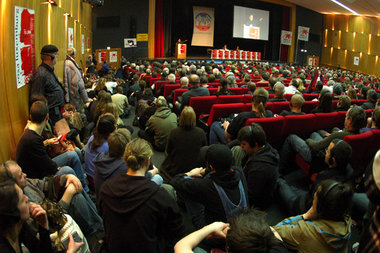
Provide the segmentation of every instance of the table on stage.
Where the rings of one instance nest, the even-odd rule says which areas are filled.
[[[211,58],[213,59],[232,60],[261,60],[261,53],[259,52],[255,52],[239,50],[238,51],[234,50],[214,49],[213,49],[211,53]]]

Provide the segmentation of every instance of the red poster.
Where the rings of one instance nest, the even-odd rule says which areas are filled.
[[[229,52],[230,51],[226,50],[224,52],[224,59],[229,59]]]
[[[235,55],[236,51],[231,50],[229,56],[230,59],[235,59]]]
[[[212,50],[212,57],[213,59],[217,59],[218,57],[217,50]]]
[[[16,70],[17,88],[19,88],[30,82],[29,81],[32,76],[35,69],[35,38],[34,21],[35,19],[34,10],[21,7],[15,6],[15,56]]]
[[[100,54],[100,58],[101,62],[107,61],[106,60],[106,52],[101,52]]]
[[[218,58],[220,59],[224,59],[224,51],[222,50],[218,50]]]

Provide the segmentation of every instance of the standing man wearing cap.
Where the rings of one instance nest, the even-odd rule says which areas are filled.
[[[170,182],[180,196],[184,198],[189,213],[191,214],[193,223],[197,229],[216,221],[220,221],[227,222],[227,218],[231,218],[230,214],[236,215],[242,209],[248,206],[248,198],[246,182],[243,171],[238,167],[231,168],[233,159],[232,152],[227,146],[219,144],[215,144],[203,149],[205,152],[205,160],[208,166],[207,170],[203,168],[195,168],[186,173],[176,175]]]
[[[58,48],[53,45],[45,45],[41,50],[41,57],[42,63],[37,69],[32,78],[30,84],[30,91],[31,101],[37,97],[43,96],[47,98],[48,103],[49,113],[49,117],[53,126],[54,126],[56,122],[62,119],[62,112],[61,110],[65,103],[64,97],[65,93],[64,89],[54,72],[54,66],[57,62],[58,52]]]
[[[66,103],[70,103],[74,105],[77,111],[82,113],[82,108],[83,110],[81,99],[86,106],[90,103],[87,93],[85,89],[84,82],[82,76],[82,70],[76,62],[75,60],[76,54],[76,48],[67,48],[67,54],[66,59],[64,63],[64,86],[66,94],[65,95],[65,99]]]

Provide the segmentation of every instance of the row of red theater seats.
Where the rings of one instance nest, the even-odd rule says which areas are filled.
[[[246,125],[257,123],[262,126],[266,134],[268,142],[278,147],[285,139],[289,134],[295,134],[305,139],[309,137],[312,132],[323,129],[329,131],[334,127],[343,128],[345,119],[346,111],[340,111],[342,112],[322,113],[299,115],[291,115],[283,117],[280,116],[272,118],[254,118],[247,120]],[[354,177],[360,177],[375,154],[380,148],[380,130],[373,130],[360,134],[346,136],[343,140],[347,142],[352,148],[352,155],[350,163],[354,170]],[[305,162],[298,154],[296,160],[299,167],[308,175],[313,179],[313,175],[309,175],[309,171],[310,165]],[[366,110],[367,117],[371,115],[374,109]]]
[[[237,96],[233,98],[231,97],[234,101],[230,101],[233,102],[244,102],[248,100],[251,101],[252,95],[247,95],[248,90],[246,89],[248,88],[227,88],[235,95],[229,95],[232,96]],[[164,97],[167,98],[174,90],[174,94],[173,103],[175,103],[175,102],[180,95],[181,97],[184,92],[188,91],[188,89],[180,89],[180,86],[175,84],[170,84],[172,85],[165,85],[164,90]],[[311,100],[319,98],[319,94],[314,94],[307,93],[303,94],[303,96],[306,101],[310,101]],[[211,96],[215,94],[217,92],[217,88],[208,88],[210,95]],[[290,101],[292,94],[286,94],[285,93],[284,98]],[[269,94],[269,99],[273,98],[275,94]],[[268,89],[268,86],[263,88]]]
[[[240,96],[239,101],[232,101],[237,97],[234,95],[226,96],[218,96],[220,97],[213,96],[195,97],[191,97],[189,104],[194,110],[198,118],[203,114],[209,114],[208,125],[210,126],[212,122],[217,120],[222,117],[227,117],[233,113],[238,113],[244,111],[250,111],[252,107],[252,96],[250,95]],[[271,110],[274,114],[278,114],[285,110],[290,110],[290,102],[267,102],[266,107],[267,110]],[[301,110],[306,113],[310,113],[313,109],[317,107],[319,102],[317,101],[305,101]],[[351,104],[355,104],[359,105],[363,104],[367,100],[353,100]],[[335,109],[338,101],[333,101],[333,109]]]

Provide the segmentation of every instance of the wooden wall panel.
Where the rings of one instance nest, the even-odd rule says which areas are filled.
[[[378,66],[378,59],[380,55],[380,19],[367,17],[343,15],[325,15],[324,26],[323,46],[321,63],[333,66],[340,66],[347,69],[373,75],[380,76],[380,69]],[[354,65],[353,62],[355,56],[360,57],[360,61],[359,66]]]
[[[60,50],[55,72],[61,81],[63,78],[63,62],[66,56],[67,44],[67,30],[64,13],[74,11],[77,17],[86,16],[82,18],[82,26],[91,29],[91,22],[92,8],[88,3],[84,3],[79,0],[57,0],[57,6],[52,6],[43,0],[1,0],[0,5],[0,82],[1,86],[0,99],[0,163],[10,158],[14,159],[17,142],[22,132],[28,117],[29,105],[29,87],[27,84],[18,90],[16,84],[14,38],[14,10],[15,6],[19,6],[35,10],[35,44],[36,60],[35,65],[38,66],[41,62],[39,53],[42,46],[48,44],[55,44]],[[92,41],[92,33],[90,29],[86,34]],[[79,51],[81,50],[81,45],[79,39]],[[79,60],[84,58],[85,56],[80,55]],[[91,52],[91,47],[86,51]]]

